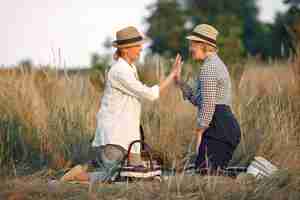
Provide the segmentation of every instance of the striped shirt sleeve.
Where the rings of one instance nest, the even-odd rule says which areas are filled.
[[[202,105],[199,110],[197,119],[197,123],[198,127],[208,127],[212,119],[215,109],[216,101],[217,81],[217,70],[216,65],[212,62],[208,62],[210,63],[205,63],[202,67],[199,77],[201,94],[202,98]]]

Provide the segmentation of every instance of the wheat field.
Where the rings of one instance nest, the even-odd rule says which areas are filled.
[[[0,164],[1,168],[0,199],[189,199],[300,199],[300,191],[300,77],[297,63],[287,62],[260,63],[254,60],[248,60],[244,66],[234,66],[230,67],[234,85],[233,110],[242,127],[242,140],[231,161],[231,165],[238,166],[248,166],[255,155],[260,155],[269,160],[279,168],[279,172],[270,177],[259,180],[244,175],[234,179],[223,177],[208,176],[204,177],[188,177],[181,173],[177,174],[174,178],[160,183],[154,182],[140,182],[122,185],[103,185],[91,188],[87,186],[64,184],[59,186],[49,185],[48,178],[55,178],[59,171],[79,163],[83,163],[90,159],[89,145],[94,133],[96,124],[95,117],[98,110],[103,88],[103,79],[100,73],[91,70],[87,73],[70,73],[47,68],[35,68],[28,70],[19,67],[0,70],[0,143]],[[146,140],[162,158],[166,167],[180,167],[181,161],[194,147],[193,143],[196,112],[195,108],[183,100],[180,91],[173,85],[156,103],[143,102],[142,124]],[[140,77],[145,83],[150,84],[158,83],[164,76],[164,64],[151,59],[139,68]],[[192,82],[198,71],[186,63],[182,76]]]

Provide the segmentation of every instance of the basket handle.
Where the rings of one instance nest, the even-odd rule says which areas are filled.
[[[145,149],[144,147],[145,153],[146,151],[149,156],[150,162],[150,169],[153,170],[154,170],[152,158],[151,149],[149,145],[142,140],[135,140],[131,142],[128,149],[127,158],[128,166],[130,163],[130,156],[131,150],[133,146],[135,143],[139,143],[143,145],[144,145]]]

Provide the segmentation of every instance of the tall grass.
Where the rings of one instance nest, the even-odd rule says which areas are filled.
[[[47,69],[43,70],[36,70],[29,72],[17,70],[11,70],[5,75],[1,76],[0,93],[0,113],[1,147],[0,162],[2,166],[8,163],[15,163],[34,160],[32,156],[35,155],[41,165],[48,163],[51,167],[63,167],[68,160],[82,160],[88,152],[88,144],[94,130],[95,124],[94,116],[97,110],[99,97],[102,91],[95,91],[88,78],[82,76],[78,74],[71,77],[59,74],[52,70]]]
[[[300,97],[297,83],[300,79],[292,72],[292,63],[273,63],[269,66],[251,61],[237,69],[231,68],[234,87],[233,110],[242,127],[242,140],[233,157],[231,165],[247,166],[255,155],[263,156],[272,162],[281,169],[278,174],[260,181],[240,177],[235,181],[227,178],[215,177],[190,178],[179,175],[169,182],[142,184],[136,184],[125,187],[108,186],[97,188],[94,198],[98,198],[153,199],[286,199],[299,199],[300,193],[300,138],[299,134],[300,126]],[[1,169],[8,166],[10,172],[20,175],[21,171],[17,168],[26,162],[31,166],[46,167],[59,169],[71,163],[84,162],[89,159],[89,141],[93,136],[95,128],[95,117],[103,88],[103,80],[97,80],[98,74],[75,74],[62,73],[50,69],[26,71],[14,69],[0,72],[0,143],[0,161]],[[176,166],[181,168],[181,160],[195,148],[193,143],[196,114],[196,109],[189,103],[184,101],[178,88],[172,86],[156,103],[143,102],[142,125],[144,129],[147,141],[163,159],[166,167]],[[164,68],[168,63],[152,59],[140,68],[141,79],[149,84],[156,84],[164,75]],[[45,195],[51,199],[67,199],[66,194],[75,188],[61,188],[58,193],[47,193],[49,187],[40,182],[38,178],[34,178],[32,188],[27,190],[31,195]],[[17,180],[0,186],[0,190],[9,196],[12,188],[16,190],[23,185],[23,181]],[[192,85],[197,73],[197,68],[185,64],[183,76],[186,80],[191,73],[190,82]],[[77,198],[87,199],[86,191],[79,190]],[[33,189],[37,184],[42,186]]]

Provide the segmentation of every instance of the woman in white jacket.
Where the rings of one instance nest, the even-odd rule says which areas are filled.
[[[107,144],[112,144],[122,146],[126,151],[132,141],[140,139],[140,129],[141,101],[146,100],[153,101],[158,99],[161,92],[167,89],[181,69],[181,58],[178,54],[170,74],[167,78],[158,85],[151,87],[144,85],[139,79],[135,65],[133,63],[139,58],[142,46],[146,41],[135,27],[130,26],[121,30],[116,33],[116,39],[112,45],[118,49],[114,56],[117,62],[109,70],[99,112],[97,114],[97,126],[95,136],[92,145],[96,154],[96,159],[102,163],[104,167],[100,167],[95,173],[87,173],[85,169],[79,164],[61,178],[62,181],[74,180],[85,181],[94,181],[99,180],[104,181],[111,178],[113,175],[110,168],[105,167],[105,163],[109,163],[105,157],[106,151],[103,147]],[[131,157],[131,163],[140,164],[140,145],[133,146]],[[111,161],[116,164],[121,160],[122,154],[114,152],[109,156]]]
[[[181,66],[181,58],[178,54],[170,74],[160,85],[155,85],[151,87],[144,85],[139,79],[135,65],[133,63],[139,58],[143,43],[144,43],[148,40],[142,36],[135,27],[130,26],[120,30],[116,34],[116,40],[113,42],[113,46],[117,48],[114,58],[117,62],[109,70],[103,96],[101,102],[100,110],[97,115],[97,125],[95,137],[92,144],[93,147],[97,147],[109,144],[117,144],[121,146],[125,149],[128,149],[129,144],[134,140],[140,139],[140,131],[139,127],[140,123],[141,107],[141,101],[146,100],[153,101],[159,98],[160,93],[164,91],[172,83],[177,72]],[[140,153],[140,148],[138,144],[132,150],[133,153],[138,154]]]

